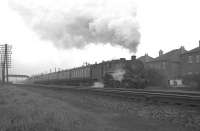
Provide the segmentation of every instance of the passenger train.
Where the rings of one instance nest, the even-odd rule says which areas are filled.
[[[45,74],[37,75],[31,77],[26,81],[28,82],[42,84],[53,84],[72,85],[77,85],[75,86],[84,85],[93,85],[95,81],[96,82],[103,82],[105,85],[105,87],[120,87],[131,88],[129,87],[136,88],[144,88],[145,86],[146,80],[142,77],[141,73],[144,69],[144,64],[139,60],[137,60],[135,56],[132,56],[130,60],[126,60],[125,58],[121,58],[117,60],[108,61],[104,61],[100,63],[92,64],[87,64],[87,65],[71,69],[68,69],[60,71]],[[123,70],[124,73],[118,75],[124,75],[119,77],[123,77],[122,80],[116,80],[113,76],[113,74],[120,70]]]

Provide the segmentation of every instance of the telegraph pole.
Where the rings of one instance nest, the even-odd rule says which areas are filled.
[[[8,83],[8,46],[9,45],[5,44],[5,69],[6,73],[5,71],[6,77],[6,83]]]
[[[11,68],[11,46],[7,44],[3,44],[5,45],[0,45],[0,52],[1,58],[0,63],[1,61],[0,67],[2,71],[1,74],[2,72],[1,76],[2,74],[2,83],[8,83],[9,81],[8,76],[9,78],[9,73],[8,71],[10,71],[7,69]]]

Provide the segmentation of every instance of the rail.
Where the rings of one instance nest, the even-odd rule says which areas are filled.
[[[140,99],[151,102],[165,103],[172,104],[188,106],[197,107],[197,106],[200,107],[200,92],[193,92],[179,91],[175,91],[157,90],[152,90],[136,89],[132,89],[114,88],[95,88],[89,87],[71,86],[67,86],[49,85],[31,84],[14,84],[17,86],[26,86],[39,87],[55,89],[60,89],[78,91],[84,91],[96,93],[103,95],[114,96],[126,98],[131,99],[136,99],[136,100]]]

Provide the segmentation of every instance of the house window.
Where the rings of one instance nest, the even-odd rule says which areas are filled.
[[[166,69],[166,63],[165,62],[161,63],[163,64],[163,69]]]
[[[188,63],[192,63],[192,56],[188,56]]]
[[[197,55],[196,58],[196,63],[200,63],[200,55]]]
[[[162,69],[162,63],[159,64],[159,69]]]

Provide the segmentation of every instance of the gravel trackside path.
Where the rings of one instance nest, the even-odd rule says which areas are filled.
[[[104,97],[99,95],[95,95],[87,93],[70,91],[62,90],[55,90],[42,88],[26,87],[22,87],[8,86],[6,87],[0,87],[0,131],[186,131],[199,130],[194,126],[180,123],[175,119],[165,119],[159,116],[163,112],[154,113],[155,117],[156,118],[152,117],[152,111],[145,111],[148,110],[154,110],[154,106],[144,104],[116,98],[108,97]],[[175,117],[175,115],[178,109],[177,108],[173,109],[169,108],[170,111],[168,115]]]

